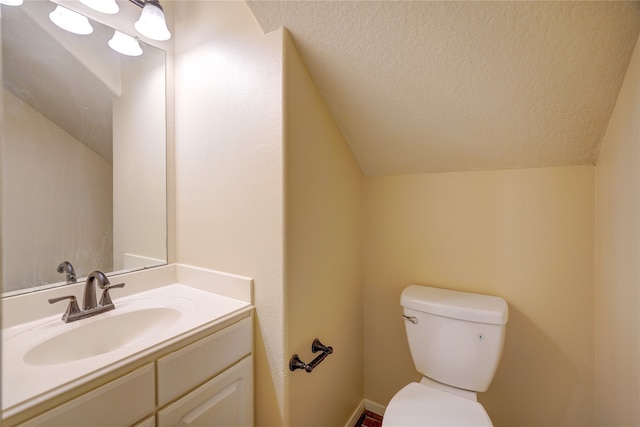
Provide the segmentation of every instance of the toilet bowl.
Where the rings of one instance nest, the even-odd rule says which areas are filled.
[[[396,393],[390,402],[384,414],[382,426],[406,427],[433,426],[443,427],[448,426],[471,427],[491,427],[492,424],[488,415],[481,404],[475,401],[422,384],[414,382],[409,384]]]
[[[496,372],[501,356],[504,343],[505,329],[508,317],[508,307],[503,298],[410,284],[402,293],[401,298],[408,342],[414,364],[423,377],[420,383],[410,383],[395,394],[387,406],[382,423],[382,427],[437,427],[452,426],[469,427],[492,426],[491,420],[482,405],[477,402],[476,393],[487,390]]]

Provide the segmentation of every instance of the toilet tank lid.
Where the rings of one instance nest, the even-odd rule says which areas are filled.
[[[419,285],[410,285],[403,290],[401,297],[401,305],[418,311],[462,320],[494,324],[506,324],[508,319],[508,306],[505,300],[500,297],[464,292]]]

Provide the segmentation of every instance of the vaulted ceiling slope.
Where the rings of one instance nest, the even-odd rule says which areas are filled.
[[[266,33],[283,26],[288,29],[327,105],[366,175],[376,175],[594,164],[613,108],[640,30],[640,2],[572,2],[402,1],[249,1],[248,5]]]

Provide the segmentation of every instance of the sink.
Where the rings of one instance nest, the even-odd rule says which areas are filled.
[[[113,316],[98,318],[93,322],[81,324],[74,328],[53,336],[33,347],[24,354],[24,362],[30,365],[48,365],[71,362],[95,356],[122,348],[144,339],[150,338],[174,324],[181,318],[181,311],[168,307],[158,307],[120,313],[115,311]]]
[[[97,378],[115,369],[153,353],[177,340],[182,339],[237,311],[250,308],[249,303],[180,284],[172,284],[114,299],[115,309],[84,319],[68,323],[61,321],[62,312],[13,326],[2,330],[1,338],[2,356],[1,361],[2,415],[17,413],[66,391]],[[46,296],[37,303],[49,308]]]

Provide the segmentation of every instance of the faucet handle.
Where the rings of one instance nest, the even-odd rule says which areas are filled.
[[[81,311],[77,303],[76,297],[72,295],[68,296],[64,296],[50,299],[47,301],[51,304],[64,300],[69,299],[70,301],[65,312],[62,317],[63,321],[67,322],[69,318],[76,315],[80,313]]]
[[[117,285],[112,285],[108,283],[101,287],[103,290],[102,296],[99,303],[100,306],[104,306],[113,305],[112,301],[109,294],[109,289],[114,288],[123,288],[125,285],[125,283],[115,284]]]

